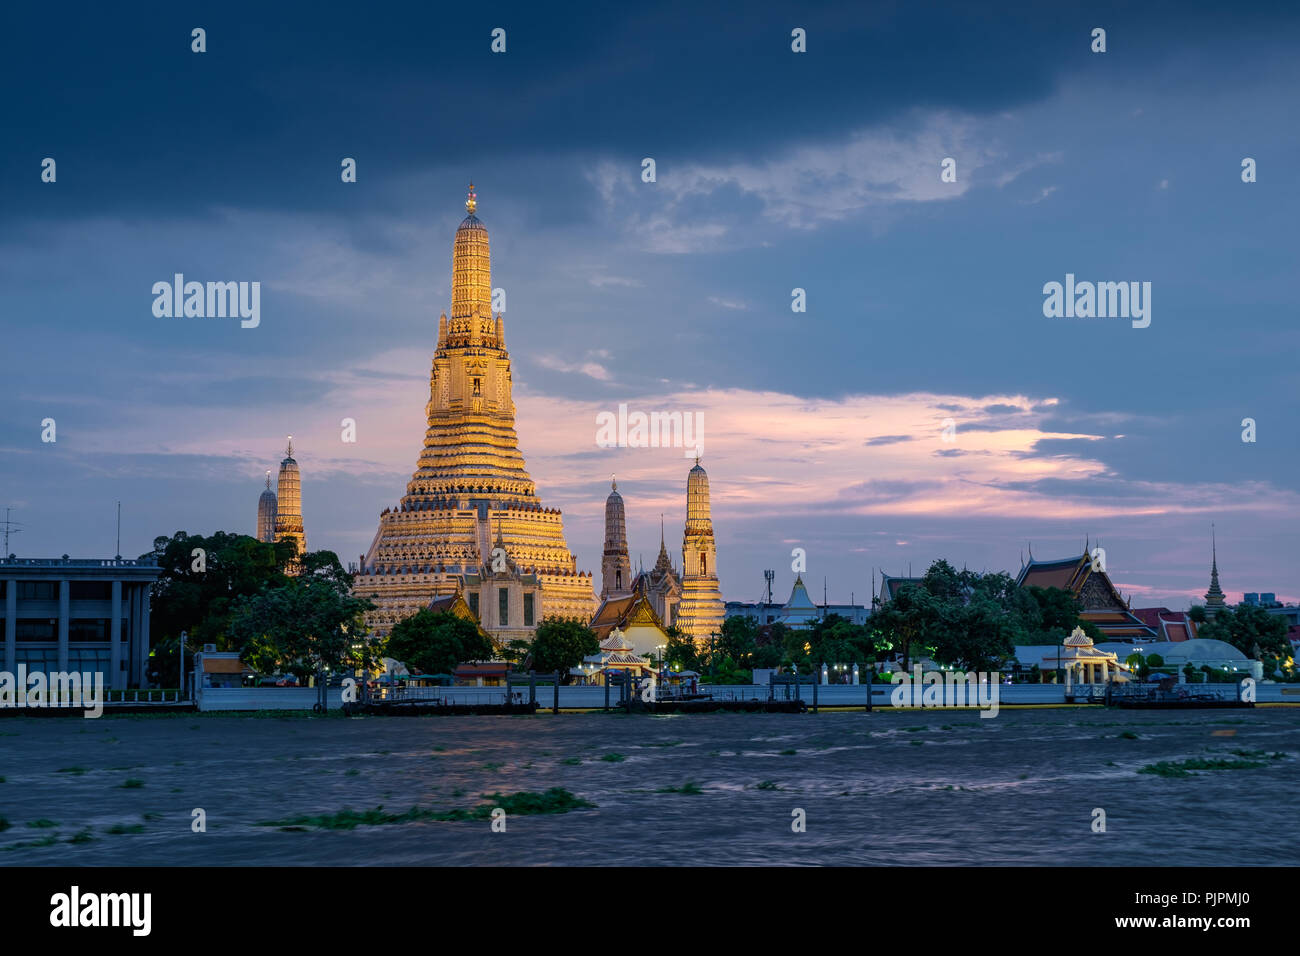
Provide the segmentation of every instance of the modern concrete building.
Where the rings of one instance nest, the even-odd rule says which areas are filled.
[[[30,671],[103,671],[108,689],[145,687],[149,648],[149,587],[162,571],[155,563],[132,559],[10,558],[0,558],[0,608],[3,614],[4,670],[14,674],[20,662]]]
[[[797,575],[789,599],[783,604],[767,601],[761,601],[752,603],[733,601],[725,602],[725,617],[747,616],[753,617],[760,627],[780,623],[788,627],[805,629],[813,627],[819,620],[835,614],[856,625],[864,625],[871,614],[866,606],[853,603],[816,605],[810,596],[802,579],[801,575]]]

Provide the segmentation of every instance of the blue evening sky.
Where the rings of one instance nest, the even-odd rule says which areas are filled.
[[[594,446],[594,410],[702,409],[725,597],[754,600],[769,566],[788,594],[792,547],[808,549],[810,591],[861,600],[877,567],[896,574],[934,559],[1014,572],[1027,541],[1039,558],[1078,553],[1085,534],[1103,540],[1118,584],[1135,603],[1183,607],[1208,585],[1210,522],[1216,523],[1224,589],[1300,597],[1297,554],[1297,184],[1300,12],[1286,6],[1179,3],[927,4],[314,4],[23,5],[7,11],[0,35],[0,319],[3,323],[0,500],[26,528],[9,546],[21,556],[112,555],[114,502],[123,501],[123,554],[136,555],[170,532],[252,531],[263,470],[277,466],[286,432],[297,436],[309,543],[355,561],[416,464],[438,313],[449,307],[451,241],[471,177],[493,242],[493,282],[509,293],[506,316],[522,447],[545,503],[563,508],[579,567],[599,572],[601,506],[614,470],[628,503],[632,554],[653,561],[663,511],[671,549],[680,543],[686,463],[676,450],[610,455]],[[261,281],[261,326],[247,331],[234,319],[156,319],[150,287],[179,271],[189,279]],[[1152,321],[1044,318],[1042,285],[1065,278],[1152,283]],[[954,446],[933,444],[944,405],[960,409]],[[358,419],[358,444],[339,443],[342,417]],[[357,159],[358,183],[340,183],[341,158]],[[207,53],[190,52],[191,28],[207,30]],[[943,158],[957,159],[958,182],[939,182]],[[1241,182],[1242,158],[1258,161],[1258,182]],[[807,53],[790,51],[792,28],[807,30]],[[1090,52],[1092,28],[1107,30],[1107,52]],[[657,182],[640,182],[642,158],[656,159]],[[808,312],[791,312],[792,288],[806,289]],[[42,158],[57,160],[57,182],[41,182]],[[507,52],[489,51],[494,27],[506,29]],[[57,420],[57,443],[40,442],[45,417]],[[1240,440],[1245,417],[1256,419],[1258,441]]]

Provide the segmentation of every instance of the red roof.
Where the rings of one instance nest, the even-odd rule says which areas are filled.
[[[1146,625],[1158,631],[1160,630],[1160,616],[1172,618],[1176,612],[1164,607],[1157,608],[1137,608],[1131,609],[1133,615],[1137,617]]]
[[[1174,611],[1164,607],[1132,609],[1132,614],[1137,617],[1146,625],[1155,630],[1158,636],[1169,642],[1181,642],[1196,638],[1196,625],[1184,611]]]

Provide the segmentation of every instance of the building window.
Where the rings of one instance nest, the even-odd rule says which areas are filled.
[[[70,649],[68,653],[68,667],[70,671],[81,672],[103,672],[106,676],[110,670],[110,650],[82,649]],[[105,680],[107,684],[107,675]]]
[[[621,569],[616,570],[616,589],[622,589],[622,576]]]
[[[476,619],[479,619],[479,593],[475,591],[468,594],[468,604]]]
[[[46,672],[57,669],[58,663],[58,650],[53,648],[48,649],[32,648],[17,648],[15,656],[16,664],[25,664],[29,672],[39,671]]]
[[[105,581],[72,581],[70,591],[70,599],[75,600],[111,600],[112,592],[112,583]]]
[[[69,642],[106,642],[110,640],[110,619],[72,619],[69,624]]]
[[[523,625],[530,628],[534,623],[534,595],[530,593],[523,594]]]
[[[700,552],[699,556],[700,564],[700,575],[707,575],[707,558],[706,553]]]
[[[507,588],[498,588],[498,599],[499,609],[498,622],[499,626],[508,626],[509,622],[508,608],[509,600],[509,592]]]
[[[58,583],[51,581],[19,581],[18,586],[18,600],[58,600]]]
[[[51,619],[17,619],[16,624],[16,640],[34,642],[52,642],[58,640],[58,629],[57,620]]]
[[[473,394],[477,396],[480,395],[481,385],[481,379],[477,377],[473,379]]]

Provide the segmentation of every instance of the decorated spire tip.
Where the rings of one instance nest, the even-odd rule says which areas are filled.
[[[617,485],[616,478],[615,474],[611,473],[611,478],[612,490],[615,491],[617,490]]]
[[[471,216],[475,213],[477,202],[476,194],[472,181],[469,185],[468,196],[466,202],[466,207],[467,211]]]
[[[270,469],[266,469],[266,487],[269,491],[271,487],[271,475],[272,473]]]
[[[293,450],[292,441],[292,435],[287,435],[287,444],[286,457],[292,457]]]

